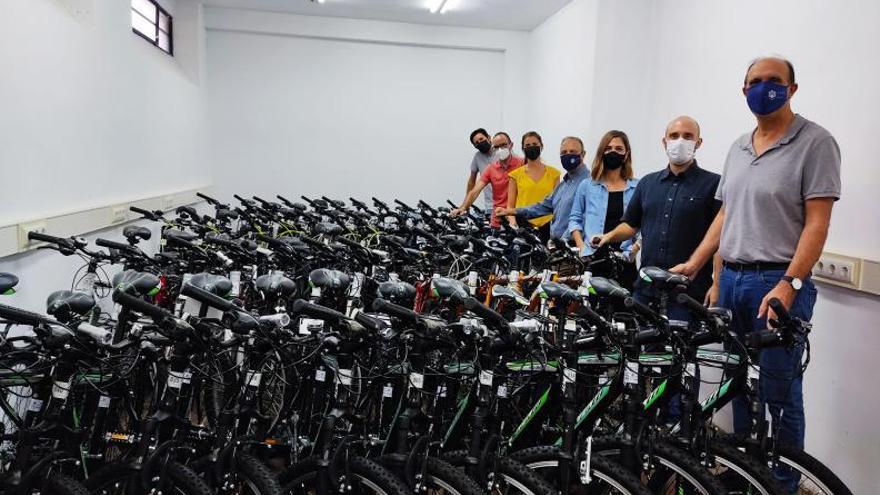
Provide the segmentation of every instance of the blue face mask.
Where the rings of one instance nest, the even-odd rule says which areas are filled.
[[[763,81],[751,86],[747,91],[746,97],[750,110],[755,114],[761,116],[771,114],[783,106],[788,99],[788,87],[780,84],[769,81]]]
[[[567,154],[560,156],[561,163],[563,167],[566,171],[571,171],[575,169],[582,163],[582,157],[578,154]]]

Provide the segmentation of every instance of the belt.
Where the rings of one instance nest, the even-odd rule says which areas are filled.
[[[739,263],[723,261],[723,267],[739,272],[750,271],[787,270],[789,266],[789,262],[761,262]]]

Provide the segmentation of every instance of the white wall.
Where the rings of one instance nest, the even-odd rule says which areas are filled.
[[[304,16],[209,8],[207,12],[208,40],[208,79],[216,186],[220,194],[244,193],[270,196],[279,193],[293,200],[303,194],[310,196],[399,198],[408,201],[423,199],[437,203],[449,198],[459,202],[473,151],[466,138],[475,127],[509,131],[513,136],[521,132],[525,111],[526,78],[518,59],[524,55],[525,33]]]
[[[555,61],[562,72],[566,60],[592,60],[592,91],[589,113],[588,149],[593,147],[604,130],[620,128],[631,136],[638,176],[663,167],[666,158],[659,144],[666,123],[678,114],[692,114],[702,125],[704,144],[698,155],[701,166],[720,173],[728,147],[738,136],[755,126],[740,90],[747,65],[756,56],[780,52],[794,61],[800,88],[792,103],[795,110],[826,127],[836,136],[842,151],[843,198],[835,205],[827,251],[880,260],[880,231],[874,210],[880,171],[875,164],[874,138],[880,131],[880,118],[874,109],[880,108],[880,97],[874,88],[880,65],[875,52],[880,43],[880,3],[869,1],[826,2],[815,0],[716,2],[656,0],[633,0],[629,2],[576,0],[534,31],[530,42],[541,49],[529,57]],[[847,482],[854,493],[874,493],[879,483],[876,468],[880,463],[880,429],[875,420],[880,398],[874,391],[875,361],[880,342],[877,327],[880,298],[822,285],[815,311],[812,339],[813,359],[806,378],[807,450],[825,462]],[[550,79],[545,68],[542,81],[531,86],[531,98],[552,100],[556,94],[566,94],[581,102],[580,82],[574,78]],[[547,125],[552,122],[582,122],[580,105],[543,105],[530,116]],[[573,28],[578,25],[595,26],[596,40],[585,40]]]
[[[210,174],[205,152],[207,146],[204,104],[201,90],[177,59],[168,56],[131,32],[129,2],[81,0],[16,0],[4,2],[0,25],[0,109],[0,167],[5,187],[0,202],[0,225],[209,184]],[[181,13],[174,17],[178,51],[187,52],[191,46],[180,34],[199,31],[199,7],[193,0],[181,0]],[[178,13],[176,1],[162,1],[173,15]]]
[[[204,37],[201,8],[196,0],[162,0],[162,4],[174,17],[175,57],[168,56],[132,32],[129,2],[94,0],[16,0],[4,2],[0,25],[0,176],[3,187],[0,196],[0,226],[210,184],[205,100],[199,65]],[[0,259],[0,271],[16,273],[21,279],[18,294],[1,302],[44,311],[46,295],[55,290],[69,288],[75,271],[82,264],[78,257],[64,258],[54,252],[33,252]],[[121,241],[118,227],[95,234]]]

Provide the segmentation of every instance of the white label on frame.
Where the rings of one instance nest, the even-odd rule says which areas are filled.
[[[481,384],[487,386],[491,386],[493,379],[493,375],[491,371],[481,370],[479,376],[479,380]]]
[[[261,383],[262,373],[254,371],[248,371],[246,374],[245,386],[250,386],[259,387],[260,383]]]
[[[624,370],[624,384],[638,384],[638,373],[636,370],[632,369],[627,365]]]
[[[29,404],[28,410],[32,412],[38,412],[42,410],[43,405],[43,401],[38,399],[34,399],[32,398]]]
[[[352,369],[344,369],[340,368],[337,372],[337,382],[345,386],[350,386],[352,382]]]
[[[70,382],[54,381],[52,388],[52,396],[57,399],[63,400],[67,398],[69,394],[70,388]]]
[[[418,389],[422,389],[424,386],[424,375],[419,373],[411,372],[409,378],[409,380],[412,386]]]
[[[390,384],[386,384],[383,388],[383,392],[382,394],[383,398],[391,398],[393,395],[393,386]]]
[[[320,382],[324,382],[326,379],[326,371],[322,369],[317,369],[315,375],[315,380]]]
[[[501,398],[505,398],[508,397],[508,390],[506,386],[504,385],[500,385],[497,389],[497,397]]]
[[[759,380],[760,376],[760,369],[757,365],[752,365],[748,367],[748,379],[753,380]]]
[[[576,370],[573,368],[565,368],[563,371],[563,382],[566,384],[572,384],[576,382]]]
[[[100,408],[109,408],[111,400],[112,399],[108,396],[101,395],[99,399],[98,406]]]

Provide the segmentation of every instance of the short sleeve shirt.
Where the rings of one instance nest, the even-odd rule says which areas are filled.
[[[831,134],[824,128],[797,114],[787,133],[759,157],[755,153],[750,132],[732,144],[715,197],[724,204],[725,216],[720,245],[720,254],[724,260],[739,263],[772,262],[790,262],[794,256],[805,222],[805,202],[810,199],[828,197],[839,199],[841,192],[840,166],[841,162],[839,146]]]
[[[515,207],[526,207],[537,203],[543,200],[551,193],[558,182],[561,175],[559,170],[551,166],[547,165],[544,173],[538,181],[533,180],[528,174],[524,165],[509,173],[509,178],[517,183],[517,197]],[[531,219],[528,221],[536,227],[541,227],[552,220],[552,215],[547,215]]]
[[[515,156],[511,156],[504,165],[500,162],[496,161],[491,164],[484,171],[481,176],[482,181],[492,186],[493,203],[494,207],[506,207],[507,203],[509,179],[509,173],[523,165],[524,161],[521,157]],[[491,224],[496,227],[501,224],[492,212],[492,217]]]
[[[478,176],[482,174],[487,167],[492,163],[493,158],[491,153],[484,153],[477,151],[474,155],[470,165],[470,172]],[[489,186],[483,190],[484,210],[489,211],[492,209],[493,202],[492,193],[492,187]]]

